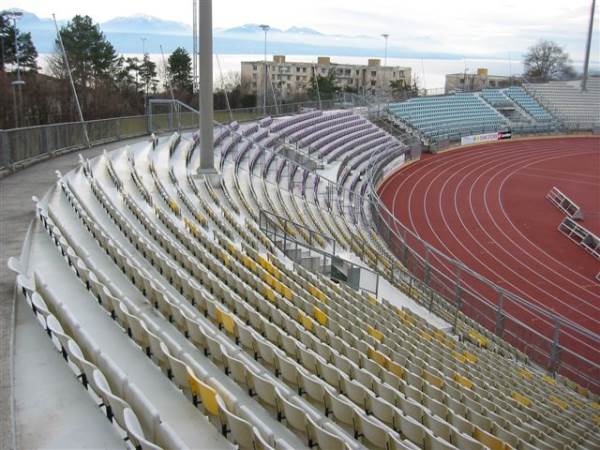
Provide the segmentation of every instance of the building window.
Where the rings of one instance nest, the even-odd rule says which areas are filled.
[[[360,70],[356,70],[356,75],[359,75],[360,74]]]
[[[300,72],[301,68],[300,67],[296,67],[296,72]]]
[[[252,83],[252,87],[255,88],[257,87],[257,84],[254,80]]]
[[[399,76],[403,78],[404,78],[404,71],[399,71]]]
[[[377,73],[376,71],[371,71],[371,76],[374,77],[378,74]]]
[[[306,73],[306,67],[303,67],[302,70],[303,73]]]
[[[257,69],[257,65],[253,65],[253,70],[256,71]]]
[[[376,86],[376,80],[371,80],[371,86]]]
[[[491,87],[496,87],[496,82],[494,80],[490,80],[489,83]]]

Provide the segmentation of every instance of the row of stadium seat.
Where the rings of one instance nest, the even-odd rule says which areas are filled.
[[[229,448],[232,444],[244,449],[318,447],[322,449],[384,448],[469,449],[539,448],[586,449],[600,445],[600,405],[514,357],[520,355],[465,319],[460,321],[465,340],[440,330],[407,309],[310,272],[291,262],[259,229],[258,212],[260,208],[299,225],[281,221],[278,226],[301,241],[311,239],[304,227],[335,237],[346,250],[385,275],[393,268],[404,270],[374,234],[364,203],[354,202],[357,212],[345,207],[353,192],[364,192],[371,163],[388,161],[402,150],[402,144],[381,130],[352,145],[338,146],[328,157],[340,162],[337,181],[354,189],[334,189],[332,203],[322,202],[328,187],[319,177],[264,147],[268,139],[274,146],[302,130],[301,122],[311,129],[302,139],[324,139],[325,123],[347,117],[350,122],[362,122],[357,116],[313,113],[216,129],[217,152],[221,167],[221,184],[213,185],[190,175],[200,158],[195,139],[179,134],[118,150],[87,162],[61,179],[55,189],[38,206],[39,222],[47,234],[36,237],[35,245],[54,248],[51,267],[36,258],[28,259],[37,280],[22,279],[41,310],[52,312],[64,331],[106,378],[90,373],[104,405],[109,405],[119,427],[138,448]],[[59,347],[71,361],[79,355],[66,337]],[[135,400],[123,386],[136,386],[147,401]],[[393,284],[415,297],[416,286]],[[120,383],[117,369],[128,374],[129,383]],[[317,127],[310,121],[325,116]]]

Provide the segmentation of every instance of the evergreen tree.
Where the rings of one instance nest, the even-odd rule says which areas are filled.
[[[187,51],[181,47],[177,47],[168,59],[168,68],[174,88],[181,91],[190,91],[192,86],[191,67],[191,58]]]
[[[310,81],[310,85],[307,91],[309,97],[314,100],[318,99],[319,95],[322,100],[326,99],[330,99],[334,97],[334,94],[340,90],[338,86],[334,69],[330,69],[326,76],[317,75],[315,79],[314,72]]]
[[[19,64],[22,70],[37,71],[37,58],[38,54],[32,41],[31,37],[31,33],[22,33],[15,27],[13,22],[8,15],[7,10],[0,12],[0,71],[5,71],[6,64],[16,65],[15,48],[15,36],[17,36],[17,41],[19,60]]]
[[[145,53],[141,62],[138,67],[138,71],[141,85],[146,96],[151,88],[153,92],[156,91],[157,82],[156,75],[157,77],[156,63],[150,60],[148,53]]]
[[[101,31],[98,24],[94,24],[91,17],[77,15],[65,26],[61,27],[60,32],[68,58],[74,80],[78,85],[89,87],[93,86],[114,76],[117,69],[117,56],[114,48]],[[55,40],[57,55],[52,66],[55,75],[64,77],[66,73],[61,55],[59,39]]]

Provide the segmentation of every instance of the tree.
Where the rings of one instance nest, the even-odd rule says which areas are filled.
[[[406,84],[404,80],[405,79],[399,79],[395,80],[390,81],[390,90],[391,88],[393,94],[396,95],[401,95],[409,88]]]
[[[191,73],[191,59],[187,51],[181,47],[177,47],[169,57],[168,60],[168,68],[174,88],[180,91],[191,91],[192,84]]]
[[[17,43],[19,59],[19,64],[22,70],[38,71],[37,60],[38,54],[31,38],[31,33],[20,33],[8,15],[8,11],[1,11],[0,16],[0,71],[4,71],[6,64],[16,64],[15,49],[15,36],[17,36]]]
[[[524,62],[525,77],[530,80],[541,81],[573,79],[576,74],[568,54],[559,45],[552,41],[545,40],[541,40],[529,48],[524,58]]]
[[[335,93],[339,91],[339,87],[337,85],[336,77],[334,69],[330,69],[326,76],[322,76],[317,74],[315,79],[315,74],[311,77],[310,84],[307,91],[309,97],[314,100],[319,98],[324,99],[331,99]]]
[[[141,62],[138,67],[138,71],[140,79],[141,84],[146,95],[151,87],[154,93],[158,82],[157,77],[156,63],[150,60],[148,53],[145,53]]]
[[[117,56],[114,48],[101,31],[98,24],[94,24],[91,17],[77,15],[65,26],[61,27],[60,32],[75,83],[84,87],[91,87],[114,76],[117,69]],[[53,74],[60,77],[67,76],[58,39],[55,39],[56,54],[50,64]]]
[[[390,87],[393,97],[398,99],[412,97],[418,95],[417,79],[416,74],[413,80],[413,84],[407,84],[404,79],[392,80],[390,83]]]

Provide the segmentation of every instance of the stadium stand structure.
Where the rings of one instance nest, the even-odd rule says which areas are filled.
[[[509,129],[518,133],[544,133],[556,131],[585,130],[590,131],[600,126],[600,78],[590,78],[588,90],[582,94],[579,81],[539,83],[500,89],[485,89],[480,92],[460,93],[435,97],[420,97],[400,103],[394,103],[387,105],[391,120],[417,131],[426,143],[460,140],[462,136],[487,133]]]
[[[600,118],[600,78],[596,77],[591,77],[588,81],[586,92],[581,92],[580,87],[580,82],[562,81],[552,81],[548,83],[540,84],[526,84],[525,89],[541,103],[549,111],[569,127],[578,127],[587,128],[599,126]]]
[[[222,183],[215,186],[193,175],[200,159],[195,136],[176,133],[127,146],[90,160],[82,159],[78,168],[58,178],[57,184],[36,205],[36,216],[21,257],[9,262],[16,274],[19,300],[27,303],[70,368],[129,445],[142,449],[185,448],[296,449],[315,446],[321,449],[591,449],[600,447],[600,405],[589,391],[560,377],[554,378],[528,362],[525,355],[462,315],[452,331],[438,319],[423,319],[413,306],[396,303],[405,293],[420,299],[419,286],[394,274],[405,271],[374,230],[365,198],[370,169],[404,157],[405,145],[370,122],[349,111],[308,111],[295,116],[215,127],[215,142]],[[330,241],[307,236],[307,228],[335,238],[345,257],[366,263],[380,274],[393,296],[387,300],[356,290],[290,262],[286,248],[269,239],[259,225],[260,210],[287,219],[277,223],[281,233],[332,252]],[[491,129],[507,124],[507,120],[476,95],[467,94],[443,98],[411,100],[394,112],[434,138],[454,130],[469,131],[479,126]],[[337,166],[335,184],[282,155],[281,147],[298,143],[299,149]],[[441,303],[435,309],[446,320],[456,316]]]
[[[413,128],[417,129],[427,140],[436,141],[449,138],[453,135],[463,135],[490,132],[506,128],[509,124],[508,120],[495,109],[476,95],[472,93],[458,93],[452,95],[433,97],[419,97],[400,103],[389,105],[389,111],[395,116]]]

